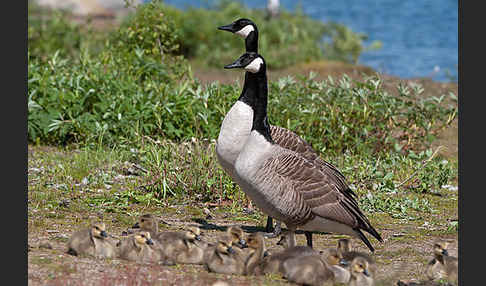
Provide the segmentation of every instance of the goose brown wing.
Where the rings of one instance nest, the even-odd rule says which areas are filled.
[[[367,231],[372,228],[369,221],[360,210],[355,200],[348,197],[339,190],[331,176],[323,172],[313,163],[291,152],[283,152],[274,158],[272,166],[277,175],[281,176],[292,189],[301,196],[307,206],[311,208],[313,214],[345,224],[355,229],[363,229]]]
[[[280,146],[297,153],[306,159],[312,162],[319,167],[322,172],[326,173],[329,179],[335,183],[339,191],[343,192],[347,196],[357,196],[349,187],[343,174],[332,164],[321,159],[318,153],[313,149],[311,145],[293,131],[277,126],[270,126],[272,139]]]

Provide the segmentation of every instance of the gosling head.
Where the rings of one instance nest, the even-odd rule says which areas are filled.
[[[448,243],[443,241],[439,241],[439,242],[434,243],[433,251],[435,256],[448,256],[449,254],[447,250],[448,246]]]
[[[199,242],[201,239],[201,232],[199,227],[193,226],[189,226],[184,233],[186,239],[190,241],[198,240]]]
[[[90,230],[93,237],[101,239],[107,238],[108,236],[106,231],[105,224],[102,222],[97,222],[92,225]]]
[[[233,248],[232,247],[232,237],[228,235],[223,235],[218,239],[216,247],[216,251],[223,254],[232,254],[235,252]]]
[[[138,220],[132,227],[133,228],[140,228],[141,230],[145,230],[150,231],[155,230],[157,233],[158,227],[157,222],[155,217],[153,215],[149,214],[145,214],[141,216],[140,216]]]
[[[244,70],[254,74],[265,74],[266,72],[266,65],[265,61],[262,56],[257,53],[253,52],[245,52],[244,54],[239,57],[236,61],[231,64],[224,66],[225,69],[239,68],[243,68]]]
[[[341,253],[345,253],[350,251],[351,249],[351,244],[349,239],[343,238],[338,240],[338,248],[337,248]]]
[[[331,248],[320,252],[320,254],[325,258],[323,259],[331,265],[347,266],[349,264],[343,257],[341,252],[336,249],[332,248]]]
[[[236,226],[230,226],[227,230],[228,236],[229,234],[232,238],[232,244],[240,248],[244,248],[248,247],[247,242],[244,238],[244,233],[242,229],[240,227]]]
[[[256,232],[258,233],[253,233],[248,236],[248,242],[247,240],[248,248],[253,249],[263,249],[264,251],[264,239],[262,235],[263,234]]]
[[[365,275],[365,276],[369,277],[371,276],[369,270],[369,264],[367,260],[362,257],[357,257],[355,258],[354,258],[351,264],[351,273],[353,276],[357,276],[361,274]]]
[[[142,246],[146,244],[149,245],[153,245],[154,243],[149,232],[145,231],[141,231],[134,235],[134,239],[136,244],[140,246]]]

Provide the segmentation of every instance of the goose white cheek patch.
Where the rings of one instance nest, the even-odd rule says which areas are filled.
[[[253,73],[257,73],[260,69],[261,65],[263,64],[263,60],[260,58],[255,58],[250,64],[245,67],[245,71],[246,70]]]
[[[240,30],[234,33],[238,35],[239,35],[244,38],[246,38],[249,34],[250,32],[254,31],[254,27],[251,25],[247,25]]]

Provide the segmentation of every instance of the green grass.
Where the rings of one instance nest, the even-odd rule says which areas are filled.
[[[126,214],[133,210],[163,208],[173,204],[190,206],[214,202],[226,206],[234,213],[242,211],[242,207],[247,204],[247,198],[225,173],[218,164],[214,151],[214,143],[196,141],[179,144],[168,141],[155,143],[147,141],[137,149],[127,150],[120,148],[108,149],[104,147],[95,150],[88,147],[77,150],[61,149],[59,153],[38,151],[39,147],[30,146],[34,150],[38,150],[29,159],[29,215],[34,209],[45,211],[45,216],[59,219],[63,219],[63,212],[77,210],[81,212],[108,212]],[[428,177],[417,175],[416,179],[420,185],[428,185],[434,193],[420,191],[397,185],[420,166],[427,153],[425,151],[423,157],[414,157],[397,154],[391,154],[384,158],[364,158],[360,155],[345,155],[325,158],[339,167],[348,179],[359,198],[359,205],[368,214],[385,214],[393,218],[414,221],[440,214],[439,210],[457,205],[457,193],[440,187],[444,184],[454,184],[457,179],[457,164],[437,157],[429,162]],[[185,210],[186,215],[198,217],[203,216],[199,208]],[[262,220],[262,216],[258,213],[244,218]],[[458,230],[447,225],[446,232],[453,232]],[[67,207],[60,203],[64,200],[70,200]],[[437,193],[449,199],[444,201]],[[443,176],[441,182],[435,178]],[[145,171],[134,173],[138,169]],[[444,170],[448,170],[444,176]]]

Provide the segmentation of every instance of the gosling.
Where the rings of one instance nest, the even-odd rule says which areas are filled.
[[[225,234],[218,238],[216,245],[208,247],[205,251],[204,260],[205,260],[204,264],[207,271],[216,273],[229,274],[239,274],[241,275],[245,273],[245,264],[244,260],[242,256],[241,250],[232,247],[232,242],[233,238],[226,234]]]
[[[359,256],[354,258],[350,266],[351,270],[350,271],[351,275],[350,280],[348,286],[374,286],[374,280],[372,274],[369,269],[369,262],[363,256]]]
[[[283,274],[282,264],[285,260],[296,257],[311,255],[319,255],[319,252],[315,250],[308,246],[295,246],[293,247],[285,248],[285,250],[264,257],[262,264],[263,271],[266,275],[266,273]]]
[[[119,247],[119,258],[131,261],[144,262],[157,262],[161,260],[161,256],[160,252],[156,249],[154,249],[154,243],[151,237],[150,232],[145,231],[141,231],[136,233],[130,237],[122,241]]]
[[[351,250],[351,241],[348,239],[343,238],[345,239],[339,239],[338,241],[338,245],[337,250],[340,254],[344,260],[348,262],[346,265],[349,267],[354,258],[358,257],[362,257],[367,260],[368,263],[371,271],[373,275],[375,275],[377,268],[376,264],[373,258],[369,255],[367,253]]]
[[[247,243],[245,239],[244,238],[244,233],[242,229],[240,227],[236,226],[231,226],[227,228],[227,234],[231,236],[233,240],[232,241],[232,245],[243,249],[247,247]]]
[[[263,275],[263,270],[262,263],[264,258],[265,248],[264,238],[262,234],[257,232],[258,233],[253,233],[248,236],[248,252],[245,256],[245,275]]]
[[[67,253],[73,255],[77,256],[82,254],[94,256],[100,258],[113,258],[117,256],[116,249],[113,243],[108,239],[108,235],[106,231],[105,224],[102,222],[96,222],[89,227],[78,231],[73,234],[66,244],[68,248]]]
[[[159,243],[163,256],[174,262],[184,264],[204,264],[204,244],[198,242],[201,242],[201,233],[199,228],[194,226],[189,226],[186,231],[180,232],[162,232],[158,234],[155,240]]]
[[[450,256],[447,250],[448,246],[448,242],[436,242],[433,248],[434,258],[428,263],[426,273],[429,280],[447,279],[449,282],[457,285],[458,279],[458,261],[457,257]]]
[[[158,228],[158,223],[155,217],[151,214],[144,214],[139,217],[137,221],[132,227],[132,228],[139,229],[139,231],[146,231],[150,233],[151,237],[155,238],[158,234],[159,233]]]
[[[348,284],[351,275],[349,270],[344,267],[348,265],[348,262],[343,258],[341,254],[338,250],[334,248],[330,248],[320,252],[322,259],[328,264],[328,268],[334,273],[334,282],[339,283]]]
[[[305,256],[299,256],[291,258],[286,260],[282,263],[283,275],[288,281],[296,283],[300,285],[309,285],[313,286],[322,285],[333,285],[335,280],[335,276],[326,263],[322,259],[319,255],[309,255]]]

